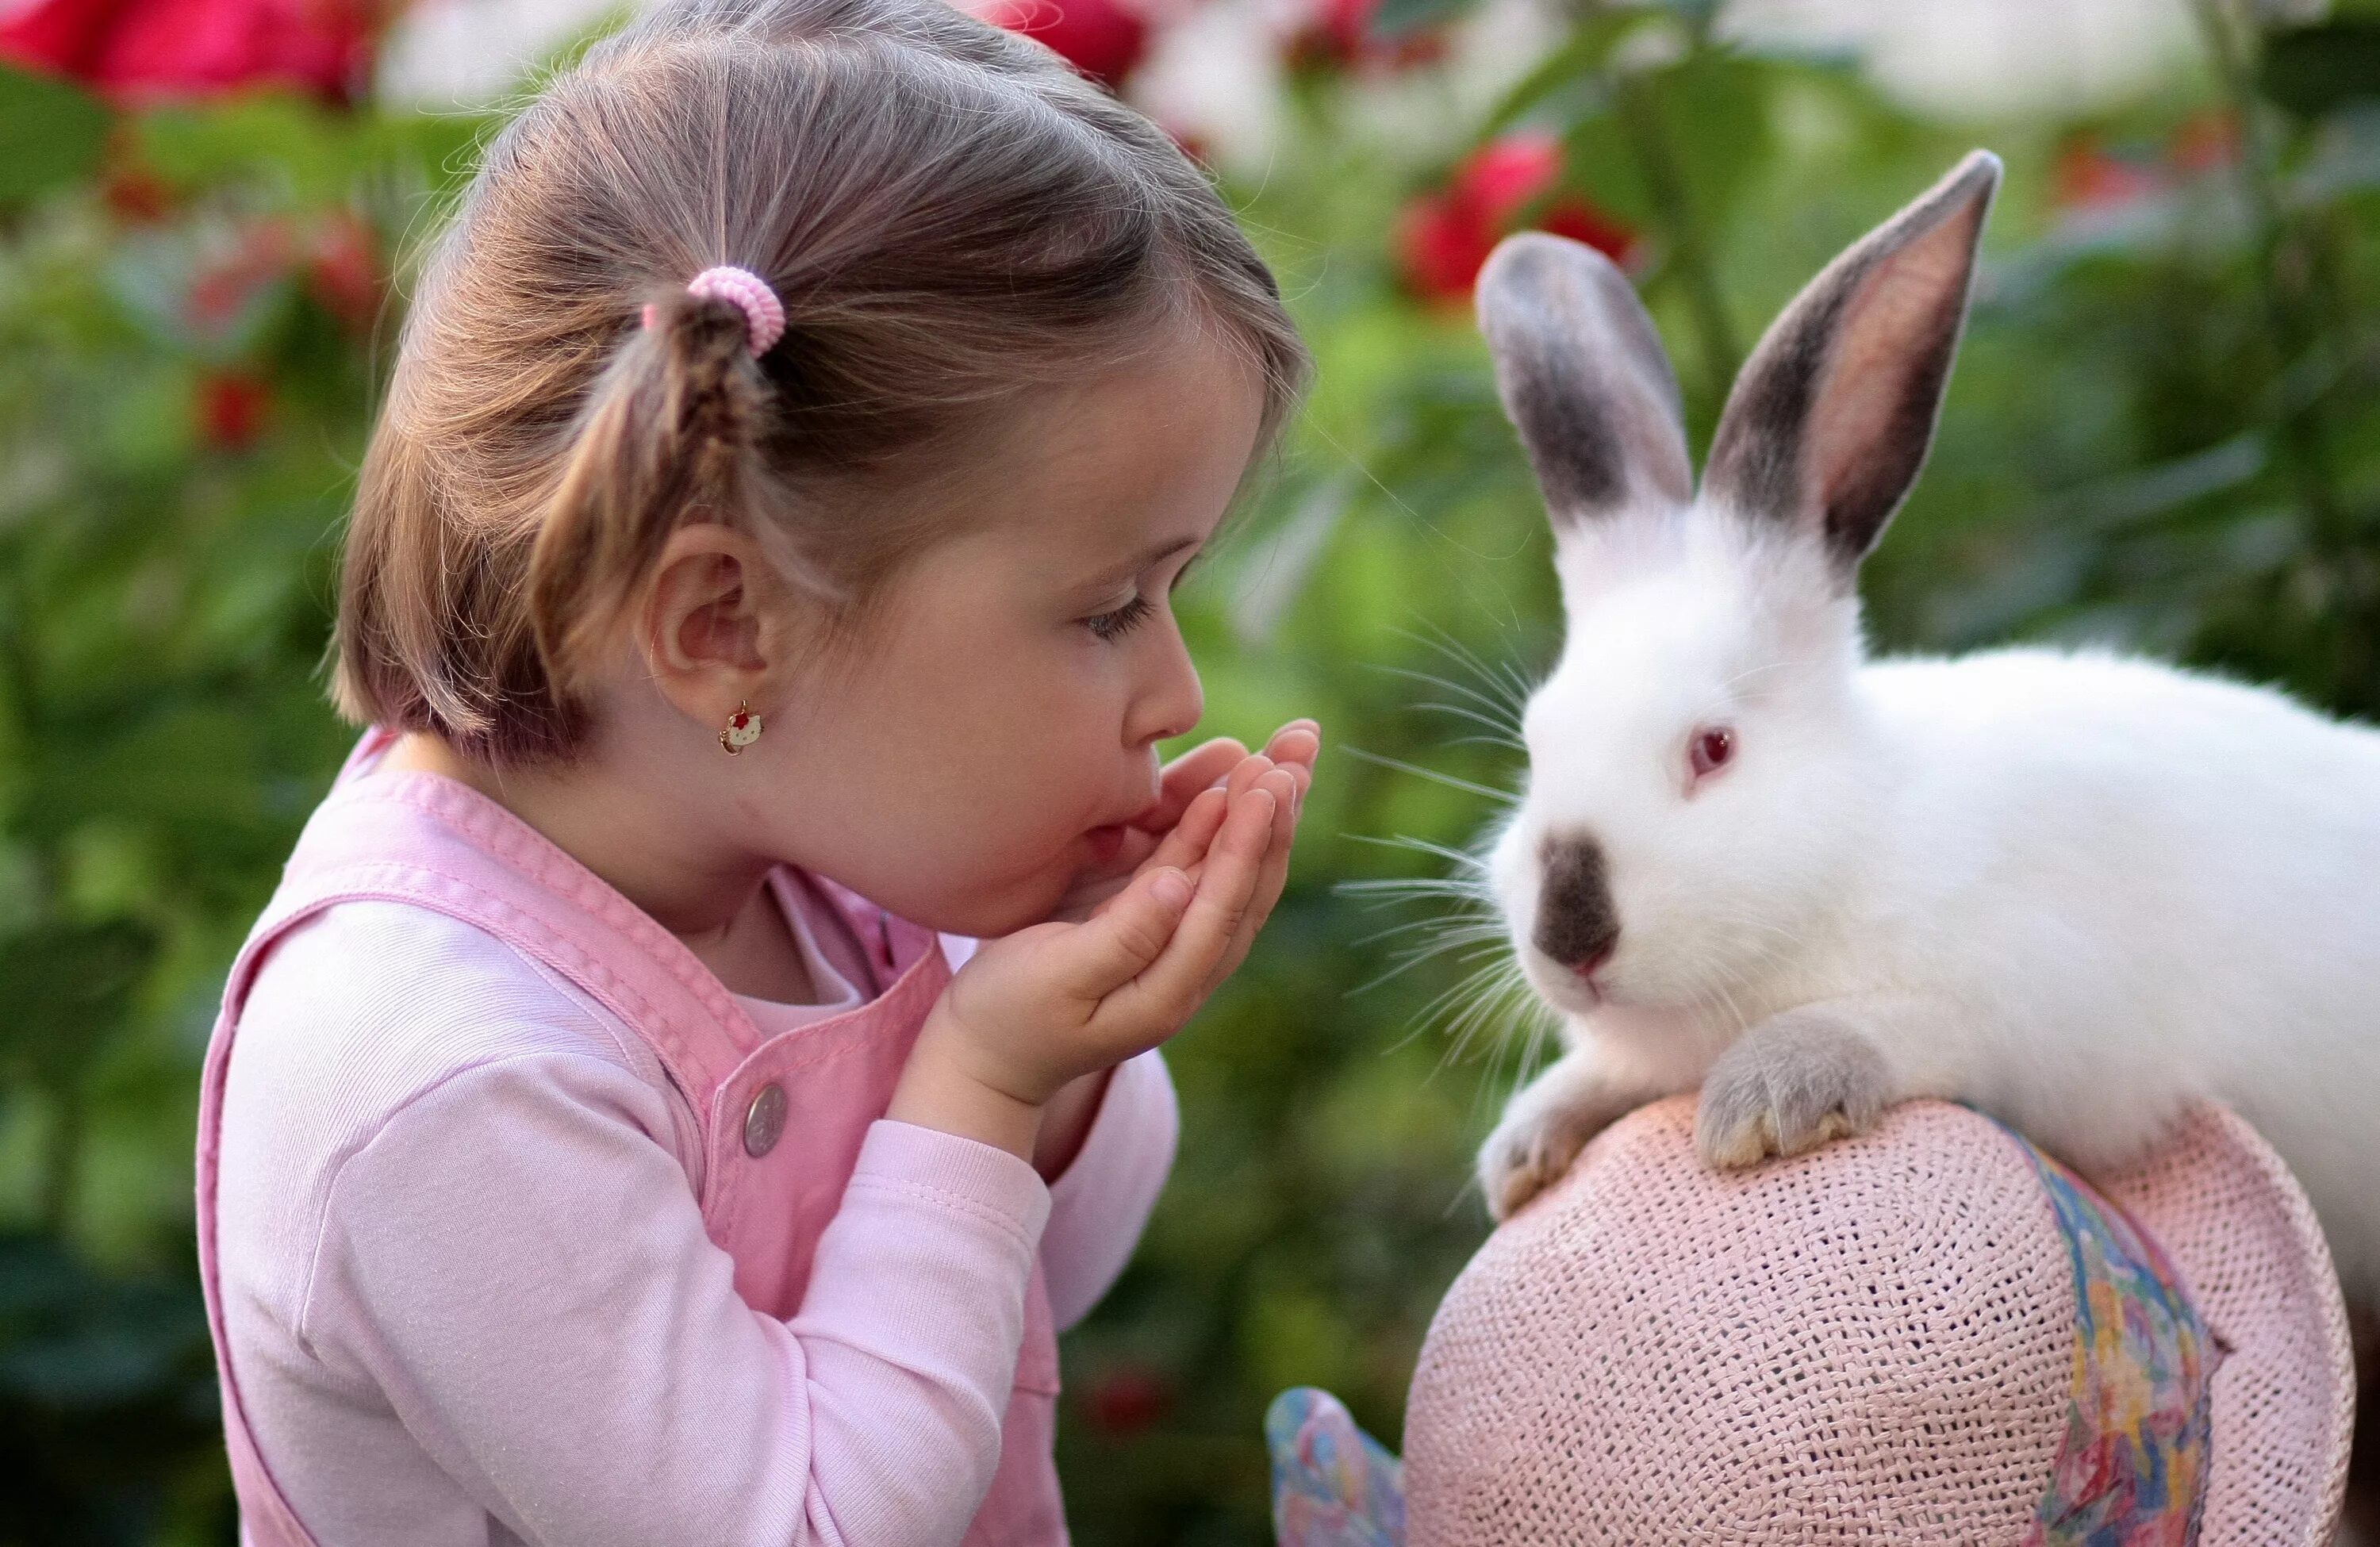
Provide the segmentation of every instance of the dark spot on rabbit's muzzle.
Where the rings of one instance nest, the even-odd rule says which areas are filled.
[[[1538,846],[1543,879],[1531,944],[1549,958],[1581,974],[1592,970],[1615,947],[1620,924],[1608,882],[1601,847],[1592,837],[1547,835]]]

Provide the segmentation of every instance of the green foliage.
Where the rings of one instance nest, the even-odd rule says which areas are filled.
[[[0,205],[16,202],[53,188],[89,177],[98,167],[108,122],[106,111],[101,104],[72,85],[0,65],[0,144],[9,145],[12,154],[0,160]]]
[[[326,710],[317,667],[327,638],[335,534],[363,438],[375,364],[373,261],[358,232],[401,229],[445,184],[471,129],[453,119],[348,118],[297,100],[265,96],[118,120],[91,172],[0,213],[0,1204],[13,1234],[0,1250],[0,1429],[37,1472],[0,1501],[0,1541],[224,1541],[230,1516],[191,1248],[191,1158],[198,1061],[228,962],[350,737]]]
[[[188,1241],[196,1066],[225,966],[346,745],[321,693],[337,533],[395,319],[345,240],[421,229],[491,125],[481,118],[337,112],[269,94],[116,119],[52,85],[2,73],[0,234],[0,1431],[36,1476],[0,1503],[0,1541],[230,1540]],[[1466,311],[1406,296],[1389,249],[1394,213],[1432,171],[1364,132],[1377,88],[1328,74],[1296,84],[1293,131],[1262,186],[1226,190],[1276,267],[1322,369],[1283,467],[1184,606],[1217,730],[1257,737],[1296,713],[1321,719],[1327,738],[1290,892],[1245,969],[1170,1052],[1185,1109],[1182,1158],[1140,1252],[1111,1296],[1069,1340],[1061,1460],[1084,1544],[1267,1541],[1261,1412],[1282,1385],[1326,1384],[1393,1443],[1412,1358],[1440,1291],[1485,1232],[1468,1159],[1529,1051],[1464,1008],[1493,987],[1491,942],[1405,962],[1427,907],[1381,907],[1345,882],[1446,875],[1521,772],[1494,726],[1560,633],[1543,520]],[[1840,61],[1747,55],[1712,42],[1706,6],[1582,6],[1570,38],[1432,167],[1518,124],[1561,136],[1568,189],[1644,233],[1639,281],[1676,359],[1697,447],[1758,328],[1821,263],[1980,141],[2008,161],[1979,298],[1930,469],[1864,577],[1880,648],[1955,649],[2016,638],[2111,640],[2290,686],[2336,709],[2380,711],[2380,113],[2369,10],[2266,39],[2211,27],[2204,76],[2120,116],[1951,132],[1894,108]],[[2095,198],[2088,177],[2112,155],[2152,173],[2145,192]],[[1460,4],[1396,0],[1388,30],[1432,26]]]

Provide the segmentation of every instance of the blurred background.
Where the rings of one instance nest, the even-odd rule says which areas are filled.
[[[1061,1462],[1081,1544],[1268,1541],[1262,1411],[1290,1383],[1327,1385],[1393,1445],[1413,1358],[1439,1293],[1487,1231],[1469,1159],[1529,1053],[1481,936],[1419,956],[1463,905],[1427,890],[1395,900],[1362,882],[1449,876],[1519,773],[1502,725],[1560,639],[1546,530],[1467,310],[1474,274],[1500,235],[1535,225],[1594,242],[1633,273],[1676,358],[1698,457],[1731,373],[1774,311],[1828,258],[1979,144],[2007,160],[1971,327],[1928,473],[1864,574],[1872,637],[1881,649],[1949,650],[2019,639],[2107,641],[2277,683],[2343,713],[2380,710],[2380,0],[975,0],[982,15],[1040,38],[1158,119],[1209,166],[1276,270],[1321,366],[1285,463],[1185,599],[1216,731],[1255,737],[1303,713],[1328,733],[1289,894],[1245,969],[1170,1050],[1186,1118],[1182,1159],[1133,1266],[1066,1348]],[[320,691],[340,526],[417,246],[506,103],[626,12],[554,0],[0,0],[0,1542],[229,1543],[234,1523],[191,1240],[195,1078],[225,969],[350,739]]]

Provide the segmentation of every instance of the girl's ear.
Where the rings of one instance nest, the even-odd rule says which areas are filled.
[[[1481,271],[1476,288],[1476,315],[1491,353],[1500,396],[1524,445],[1557,533],[1641,503],[1683,506],[1694,493],[1676,382],[1656,330],[1627,278],[1603,254],[1580,242],[1541,232],[1523,232],[1501,240]]]
[[[772,647],[780,645],[769,609],[771,589],[759,546],[747,535],[723,524],[696,520],[671,531],[651,575],[644,615],[646,667],[666,693],[690,713],[705,714],[713,701],[762,697]]]
[[[2002,170],[1997,156],[1976,150],[1932,189],[1830,263],[1777,319],[1739,376],[1714,436],[1703,496],[1756,520],[1784,521],[1820,539],[1840,588],[1851,590],[1860,564],[1908,493],[1927,454],[1966,311],[1979,237]]]

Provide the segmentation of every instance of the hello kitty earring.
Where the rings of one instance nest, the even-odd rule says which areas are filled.
[[[749,711],[748,702],[739,700],[739,709],[730,716],[719,737],[722,749],[731,755],[739,754],[741,749],[758,739],[763,731],[762,718]]]

